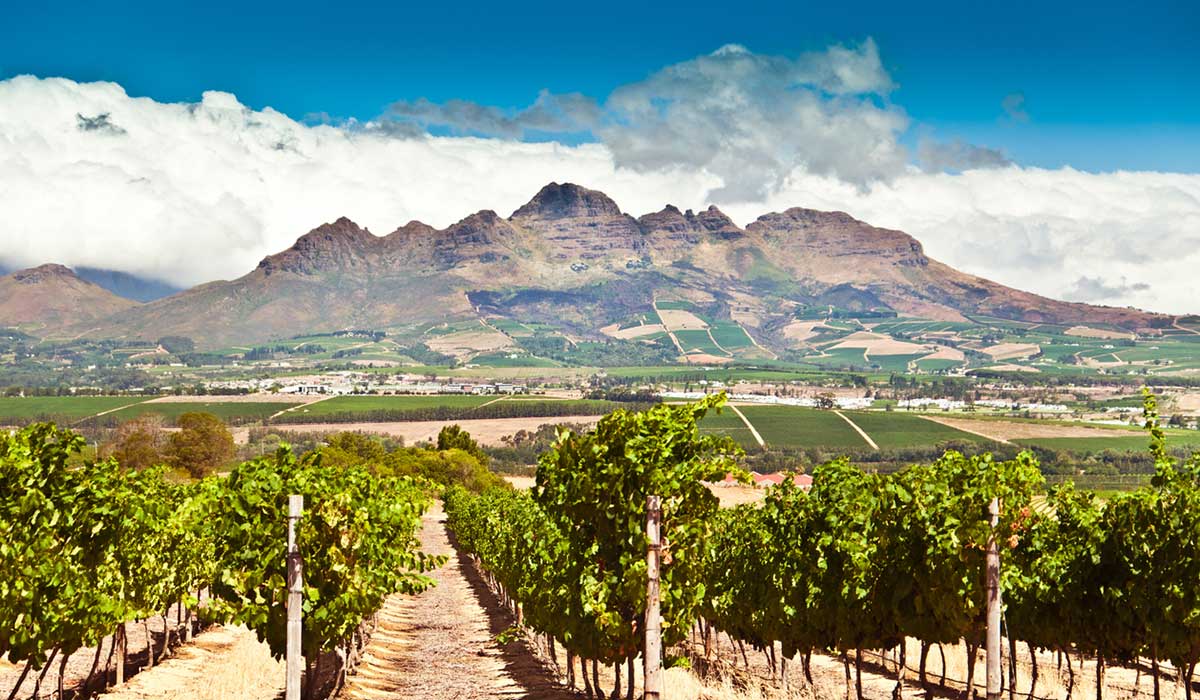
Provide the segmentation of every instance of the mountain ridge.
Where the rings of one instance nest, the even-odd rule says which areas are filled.
[[[139,306],[138,302],[117,295],[99,285],[82,278],[72,269],[58,263],[48,263],[39,266],[15,271],[0,277],[0,325],[13,326],[29,332],[53,334],[69,327],[94,323],[121,311]]]
[[[91,321],[74,326],[92,336],[153,338],[168,334],[190,336],[203,348],[350,328],[390,329],[420,335],[427,326],[495,314],[558,325],[573,335],[604,339],[601,329],[652,309],[657,299],[680,299],[705,306],[724,319],[734,316],[764,344],[785,347],[781,331],[800,309],[829,303],[957,322],[976,315],[1042,323],[1099,323],[1134,330],[1168,324],[1172,317],[1143,311],[1054,300],[961,272],[926,255],[920,242],[903,231],[874,227],[843,212],[825,212],[799,207],[764,214],[741,228],[715,206],[696,212],[669,205],[635,219],[606,194],[571,183],[550,183],[505,219],[492,210],[479,210],[440,230],[414,220],[380,237],[345,217],[314,227],[287,249],[264,257],[255,269],[235,280],[208,283],[147,304],[115,310],[93,331]]]

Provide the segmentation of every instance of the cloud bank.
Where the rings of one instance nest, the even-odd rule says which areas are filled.
[[[891,179],[904,171],[909,156],[897,139],[910,125],[903,110],[885,101],[894,84],[882,64],[876,44],[869,39],[857,47],[836,46],[792,58],[754,54],[741,45],[729,44],[710,54],[666,67],[639,81],[618,87],[603,103],[580,94],[556,95],[543,91],[529,108],[512,112],[457,99],[438,105],[425,100],[392,104],[387,117],[401,124],[447,129],[456,134],[518,138],[532,134],[590,133],[608,148],[617,167],[655,173],[666,168],[702,169],[719,177],[723,183],[708,194],[711,200],[722,203],[760,199],[779,188],[797,167],[816,175],[831,176],[863,186],[874,181]]]
[[[196,103],[168,104],[130,96],[117,84],[19,77],[0,82],[0,266],[26,266],[50,261],[120,270],[186,284],[239,276],[316,225],[346,215],[381,235],[414,218],[441,227],[483,207],[507,216],[548,181],[572,181],[605,191],[635,216],[669,203],[699,209],[715,199],[742,225],[765,212],[793,206],[843,210],[877,225],[903,229],[921,240],[931,256],[975,274],[1046,295],[1174,312],[1199,312],[1200,175],[1159,173],[1092,173],[1024,168],[970,144],[938,144],[917,155],[923,167],[914,166],[894,140],[908,118],[881,99],[891,87],[872,44],[781,62],[733,47],[667,69],[613,93],[598,113],[586,98],[544,95],[533,113],[508,114],[462,105],[464,130],[506,136],[427,135],[414,123],[389,118],[367,123],[303,124],[271,109],[251,110],[228,93],[208,92]],[[520,142],[519,135],[587,123],[615,131],[582,146]],[[791,137],[775,120],[795,117],[802,135]],[[623,131],[609,117],[618,107],[635,125]],[[408,113],[429,110],[443,120],[445,105],[411,106]],[[792,84],[794,91],[771,99],[778,86]],[[491,124],[510,119],[507,133]]]

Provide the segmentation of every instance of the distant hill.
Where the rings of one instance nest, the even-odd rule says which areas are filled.
[[[87,329],[99,320],[138,306],[137,302],[120,297],[97,285],[81,278],[64,265],[49,264],[19,271],[0,277],[0,325],[19,327],[24,331],[43,337],[53,336],[64,333],[70,327],[72,335]]]
[[[82,266],[76,266],[75,271],[80,278],[98,285],[122,297],[140,302],[148,302],[163,298],[179,292],[182,288],[161,281],[143,277],[120,271]]]
[[[498,318],[553,327],[566,338],[613,341],[652,332],[658,303],[702,310],[705,319],[742,326],[751,352],[770,353],[788,345],[789,325],[815,310],[907,315],[958,322],[977,316],[1042,323],[1099,325],[1130,330],[1169,325],[1172,318],[1137,310],[1063,302],[1028,293],[961,272],[926,256],[920,243],[904,232],[878,228],[843,213],[796,208],[765,214],[742,229],[714,206],[696,213],[670,206],[635,219],[605,194],[573,184],[550,183],[506,219],[487,209],[440,230],[415,221],[379,237],[345,218],[315,228],[241,278],[205,284],[147,304],[121,307],[102,323],[78,322],[75,327],[91,336],[156,338],[165,335],[189,336],[206,348],[354,328],[386,330],[396,337],[426,338],[433,326],[474,322],[479,333],[499,332],[488,319]],[[669,337],[682,353],[690,339],[687,316],[673,313],[679,332]]]

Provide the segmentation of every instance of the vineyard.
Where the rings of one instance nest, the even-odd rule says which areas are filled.
[[[423,574],[440,564],[441,558],[425,556],[417,547],[416,532],[429,500],[424,486],[406,478],[380,478],[361,467],[323,467],[317,457],[298,459],[288,450],[238,465],[230,474],[183,485],[170,482],[164,467],[134,472],[109,459],[71,467],[67,460],[83,448],[83,438],[48,423],[0,436],[0,653],[24,668],[8,697],[15,698],[28,674],[35,672],[38,686],[52,664],[59,665],[59,680],[70,656],[83,649],[95,649],[90,672],[82,683],[83,693],[124,681],[128,622],[162,616],[164,636],[158,650],[146,634],[149,664],[166,653],[172,638],[189,638],[198,625],[215,622],[244,624],[278,656],[284,653],[286,617],[285,608],[286,494],[302,494],[309,504],[298,530],[298,546],[304,554],[304,651],[312,678],[333,677],[339,683],[364,642],[363,627],[389,593],[418,593],[431,583]],[[342,668],[322,674],[317,665],[334,656]],[[101,666],[100,650],[109,636],[109,655]],[[168,625],[168,610],[176,609],[176,625]]]
[[[645,495],[662,496],[664,556],[661,585],[664,644],[681,643],[690,633],[702,638],[705,658],[721,633],[774,659],[777,646],[782,653],[781,674],[786,679],[787,660],[799,659],[807,680],[813,652],[834,652],[845,661],[848,692],[853,662],[858,696],[862,698],[862,661],[869,650],[898,649],[897,692],[903,692],[906,640],[919,641],[917,664],[922,685],[930,648],[965,640],[968,649],[966,686],[971,688],[976,652],[984,637],[985,546],[993,538],[999,543],[1011,690],[1018,639],[1028,647],[1036,689],[1038,649],[1095,658],[1097,697],[1103,696],[1105,667],[1148,660],[1158,698],[1161,661],[1181,671],[1188,698],[1200,643],[1200,454],[1181,462],[1168,455],[1152,397],[1147,396],[1145,410],[1157,470],[1152,485],[1104,501],[1063,484],[1041,498],[1045,485],[1035,458],[1025,453],[1007,462],[949,452],[939,460],[888,475],[868,474],[841,459],[815,468],[810,492],[785,482],[768,493],[765,504],[722,510],[700,482],[731,471],[737,448],[726,439],[699,435],[695,424],[720,398],[685,407],[658,407],[641,414],[613,413],[587,435],[567,434],[540,461],[536,487],[529,493],[452,491],[445,500],[451,528],[532,630],[567,649],[567,678],[598,696],[597,665],[612,665],[617,687],[622,663],[632,679],[646,608]],[[988,520],[988,505],[995,498],[1002,506],[995,527]]]
[[[373,632],[396,645],[480,626],[440,619],[466,604],[471,578],[481,576],[573,689],[593,697],[634,698],[646,652],[648,590],[657,587],[665,661],[690,666],[695,676],[750,683],[735,672],[750,650],[765,660],[785,694],[831,681],[831,664],[843,665],[847,695],[877,698],[880,673],[889,676],[899,699],[909,683],[948,696],[976,686],[976,658],[985,637],[986,551],[992,542],[1000,549],[1007,686],[1011,700],[1023,672],[1030,699],[1062,696],[1052,658],[1067,659],[1067,697],[1077,690],[1072,658],[1089,659],[1097,700],[1104,696],[1106,672],[1152,677],[1157,700],[1160,676],[1175,680],[1189,699],[1200,643],[1200,453],[1181,460],[1168,451],[1153,397],[1146,394],[1144,410],[1156,472],[1151,484],[1105,500],[1065,483],[1049,487],[1031,453],[1006,460],[948,452],[938,460],[887,474],[867,472],[842,458],[814,467],[808,491],[787,478],[760,502],[722,509],[708,484],[732,476],[747,481],[736,441],[701,430],[710,412],[720,417],[723,394],[691,404],[615,410],[586,432],[563,431],[539,460],[535,486],[527,491],[459,480],[419,480],[390,476],[331,448],[297,458],[288,448],[195,482],[177,483],[165,468],[129,470],[112,459],[81,463],[82,437],[43,423],[0,438],[0,654],[23,669],[7,698],[36,694],[51,667],[60,683],[69,658],[85,656],[89,669],[73,697],[84,697],[125,680],[132,667],[152,665],[208,623],[248,628],[277,659],[284,655],[287,638],[287,494],[303,495],[306,506],[295,535],[303,560],[303,651],[306,698],[334,695],[362,663],[368,676],[350,684],[351,697],[369,687],[420,688],[422,668],[439,668],[465,692],[473,683],[455,674],[454,640],[442,640],[451,657],[425,667],[407,658],[403,679],[387,666],[399,657],[369,653]],[[661,566],[648,564],[648,503],[660,501]],[[478,655],[513,642],[503,626],[472,645]],[[962,675],[947,679],[946,647],[967,647]],[[440,489],[449,535],[426,513]],[[463,431],[446,430],[445,447],[473,445]],[[142,649],[131,648],[130,622],[146,627]],[[406,614],[428,621],[424,628],[405,627]],[[149,631],[152,617],[163,633],[157,640]]]

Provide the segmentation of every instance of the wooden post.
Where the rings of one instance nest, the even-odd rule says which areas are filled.
[[[660,606],[660,585],[659,576],[661,552],[661,505],[660,496],[647,496],[647,510],[646,533],[648,542],[647,553],[647,566],[648,580],[645,619],[644,674],[644,700],[660,700],[662,685],[661,669],[662,663]]]
[[[118,625],[114,638],[114,645],[117,649],[116,656],[116,669],[115,684],[119,686],[125,682],[125,665],[127,650],[127,636],[124,621]]]
[[[988,539],[986,557],[986,624],[986,688],[987,700],[1001,700],[1001,616],[999,551],[995,533],[999,520],[999,504],[997,499],[993,498],[989,506],[989,522],[992,529]]]
[[[296,543],[296,525],[303,511],[303,495],[290,495],[288,503],[287,552],[287,584],[288,588],[287,611],[286,668],[286,683],[285,700],[300,700],[301,679],[304,662],[301,649],[301,636],[302,632],[301,611],[303,587],[302,568],[302,560]]]

